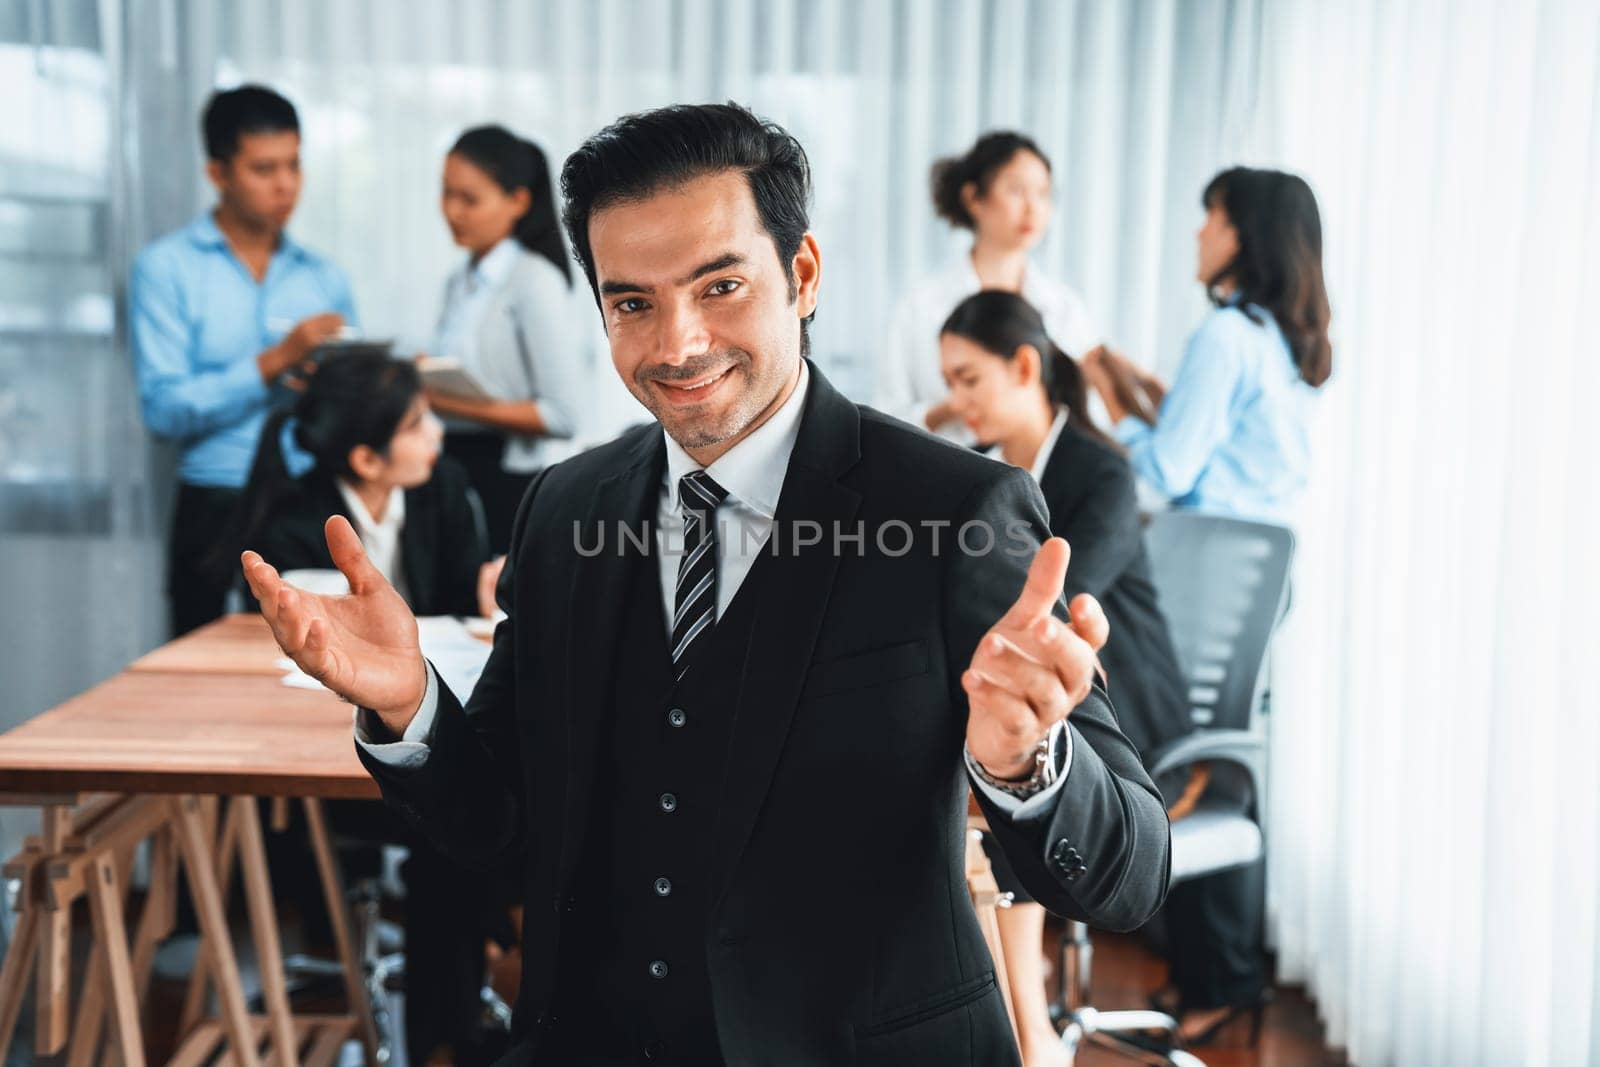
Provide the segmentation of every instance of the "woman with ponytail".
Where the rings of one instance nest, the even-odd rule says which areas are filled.
[[[1084,373],[1100,394],[1136,473],[1177,507],[1286,523],[1306,480],[1309,464],[1308,421],[1313,392],[1331,376],[1330,311],[1323,278],[1321,224],[1315,196],[1302,178],[1279,171],[1236,167],[1216,175],[1202,193],[1205,220],[1197,234],[1197,276],[1215,307],[1189,339],[1171,387],[1103,346],[1085,354]]]
[[[429,391],[429,401],[448,420],[444,452],[461,462],[483,502],[492,550],[505,552],[513,518],[524,488],[538,470],[561,458],[578,430],[581,380],[587,352],[571,297],[571,264],[561,236],[549,165],[541,148],[499,126],[481,126],[463,132],[445,158],[440,205],[454,241],[467,252],[467,261],[448,278],[432,355],[454,359],[491,394],[488,398],[471,398]]]
[[[416,366],[378,354],[354,353],[329,359],[312,375],[292,410],[275,413],[264,426],[253,467],[241,497],[219,566],[236,569],[239,550],[251,547],[280,570],[333,570],[323,526],[333,513],[348,517],[373,561],[419,615],[493,615],[492,588],[501,564],[489,562],[461,467],[439,456],[440,428],[423,394]],[[314,466],[296,479],[289,476],[281,445],[283,422],[290,420],[293,441],[313,458]]]
[[[415,364],[378,354],[354,353],[325,359],[290,411],[274,414],[265,427],[220,565],[236,572],[240,550],[251,547],[281,571],[328,570],[337,576],[323,530],[330,515],[344,514],[357,532],[370,559],[419,616],[493,614],[493,590],[504,560],[489,562],[462,470],[439,453],[441,430],[424,396]],[[483,875],[464,872],[430,845],[406,832],[377,801],[334,801],[328,811],[336,828],[355,837],[406,844],[411,854],[402,871],[406,885],[407,971],[406,1034],[410,1063],[439,1062],[440,1050],[464,1053],[474,1039],[484,967],[484,937],[492,902]],[[293,851],[274,867],[286,873],[284,889],[300,899],[302,914],[319,914],[315,881],[294,877],[311,868]],[[280,442],[285,419],[296,443],[313,457],[314,466],[297,478],[289,477]],[[278,847],[294,849],[292,836]]]
[[[1084,380],[1075,362],[1051,340],[1041,314],[1016,293],[986,289],[961,301],[940,330],[941,365],[952,414],[998,458],[1032,472],[1047,505],[1052,534],[1068,540],[1072,554],[1064,591],[1068,600],[1084,591],[1099,599],[1112,635],[1100,654],[1119,725],[1144,755],[1191,730],[1185,684],[1151,578],[1143,542],[1132,473],[1118,448],[1090,421]],[[1045,911],[1026,896],[997,848],[989,851],[1001,889],[1013,892],[1020,903],[997,913],[1025,1067],[1069,1062],[1048,1016],[1040,958]],[[1181,783],[1158,782],[1170,807]]]
[[[966,153],[937,161],[931,171],[931,194],[936,213],[952,227],[972,232],[972,243],[953,263],[906,294],[895,310],[884,349],[879,353],[874,403],[884,411],[963,444],[972,444],[971,434],[951,409],[940,373],[939,328],[954,307],[968,295],[986,289],[1016,292],[1039,310],[1051,334],[1070,352],[1079,355],[1102,340],[1082,298],[1072,287],[1043,273],[1029,259],[1051,222],[1052,171],[1049,159],[1032,139],[1011,131],[985,133]]]

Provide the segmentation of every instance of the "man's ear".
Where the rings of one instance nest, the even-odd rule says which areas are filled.
[[[813,234],[808,231],[803,235],[791,265],[791,276],[796,285],[797,316],[803,320],[813,314],[817,305],[821,271],[819,246]]]

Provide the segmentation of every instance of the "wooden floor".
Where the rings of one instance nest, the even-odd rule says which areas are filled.
[[[1266,1011],[1259,1047],[1248,1048],[1249,1023],[1242,1019],[1225,1030],[1212,1045],[1191,1050],[1209,1067],[1345,1067],[1346,1059],[1323,1046],[1324,1034],[1310,1002],[1296,989],[1278,988]],[[1143,1008],[1150,992],[1164,985],[1167,966],[1134,936],[1095,933],[1092,1003],[1100,1009]],[[1099,1048],[1091,1048],[1079,1055],[1077,1067],[1127,1067],[1135,1061]],[[1057,939],[1053,931],[1047,931],[1047,947],[1053,951]]]

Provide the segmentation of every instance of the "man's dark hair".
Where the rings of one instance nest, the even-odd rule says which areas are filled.
[[[209,99],[203,112],[201,122],[202,139],[209,159],[226,163],[238,152],[241,137],[252,134],[290,132],[299,133],[300,126],[296,110],[288,100],[270,88],[258,85],[245,85],[234,89],[214,92]]]
[[[593,212],[618,202],[644,199],[663,189],[724,170],[739,170],[746,176],[764,229],[772,237],[780,265],[788,277],[791,302],[798,292],[791,263],[809,226],[810,171],[806,155],[798,141],[778,124],[762,120],[737,103],[701,105],[674,105],[623,117],[591,136],[565,161],[560,179],[565,203],[563,217],[571,244],[599,303],[596,272],[587,231]]]

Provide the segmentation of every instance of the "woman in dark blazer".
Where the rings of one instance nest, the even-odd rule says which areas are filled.
[[[1121,453],[1088,418],[1083,379],[1073,361],[1049,339],[1040,314],[1019,295],[1006,291],[984,290],[961,302],[941,329],[941,362],[953,412],[997,458],[1032,471],[1048,507],[1051,534],[1067,539],[1072,551],[1064,589],[1068,600],[1085,591],[1098,599],[1110,625],[1110,637],[1100,656],[1120,727],[1143,755],[1192,730],[1184,680],[1151,577],[1144,546],[1132,472]],[[1045,912],[1024,895],[997,848],[989,851],[1002,889],[1016,893],[1021,904],[998,912],[1025,1067],[1068,1062],[1049,1019],[1039,958]],[[1171,806],[1183,782],[1156,783]]]
[[[235,567],[233,546],[249,544],[280,570],[336,570],[327,549],[323,526],[333,513],[350,519],[369,554],[418,616],[493,614],[491,591],[501,563],[491,563],[462,468],[440,455],[441,429],[426,400],[415,366],[374,353],[333,357],[312,376],[294,408],[274,414],[264,426],[255,461],[227,538],[226,567]],[[286,436],[312,457],[313,466],[296,478],[289,475],[283,443]]]
[[[265,425],[252,470],[224,545],[250,545],[281,570],[327,570],[340,579],[325,544],[324,525],[332,514],[350,519],[368,553],[419,616],[492,614],[493,587],[504,559],[491,563],[462,469],[440,456],[441,428],[429,409],[415,365],[373,353],[331,357],[312,375],[292,411],[275,414]],[[411,1063],[431,1062],[442,1055],[470,1056],[483,976],[485,927],[494,911],[483,875],[464,872],[403,826],[375,801],[348,801],[329,804],[329,817],[340,831],[360,838],[405,843],[412,855],[405,866],[407,947],[406,1039]],[[284,451],[285,430],[315,464],[298,477],[290,477]],[[307,867],[295,853],[278,864],[280,882]],[[236,567],[237,547],[229,547],[223,562],[230,572]],[[315,884],[299,896],[315,912]]]

